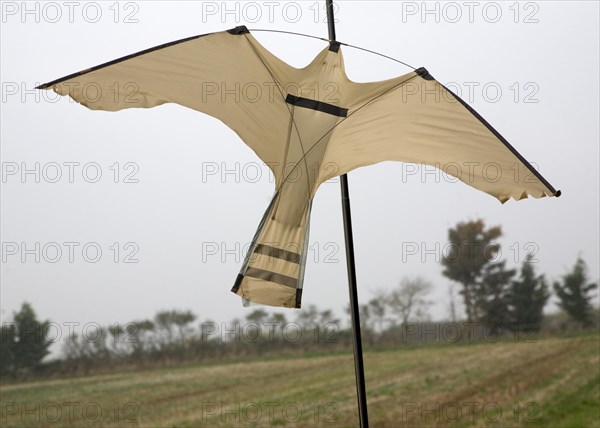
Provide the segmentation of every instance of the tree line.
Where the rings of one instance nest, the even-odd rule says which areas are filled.
[[[138,320],[122,325],[98,326],[87,332],[72,332],[63,342],[61,359],[42,363],[53,341],[48,337],[51,321],[39,321],[31,305],[25,302],[10,322],[1,325],[0,358],[0,374],[3,379],[92,372],[120,368],[135,368],[260,355],[320,351],[349,350],[352,345],[350,328],[343,326],[332,310],[321,310],[312,304],[294,313],[294,320],[288,320],[284,313],[270,313],[261,307],[249,312],[244,320],[236,319],[226,323],[218,323],[208,320],[197,323],[198,317],[191,311],[172,310],[160,311],[151,319]],[[497,338],[503,331],[533,333],[539,332],[544,326],[544,309],[551,295],[550,281],[536,271],[532,256],[527,256],[520,269],[508,269],[505,260],[499,260],[500,246],[496,241],[503,235],[500,226],[487,228],[482,220],[458,224],[447,233],[452,248],[442,259],[443,275],[459,286],[465,309],[463,325],[471,325],[469,336],[459,340],[482,340],[492,334]],[[458,318],[453,295],[454,285],[449,286],[450,321],[443,323],[433,323],[429,321],[431,283],[423,277],[403,278],[394,288],[377,291],[370,300],[359,307],[363,337],[367,345],[391,346],[426,341],[444,342],[455,341],[446,332],[456,331]],[[589,281],[585,262],[579,257],[573,268],[552,285],[562,312],[559,317],[568,316],[571,324],[582,330],[598,324],[598,318],[592,303],[597,284]]]
[[[501,248],[498,240],[503,234],[500,226],[487,228],[482,220],[460,223],[449,231],[450,251],[442,258],[443,275],[460,285],[468,322],[479,322],[496,326],[501,329],[539,330],[543,315],[543,310],[551,295],[549,286],[545,276],[536,273],[532,254],[527,256],[519,272],[506,268],[506,260],[498,260]],[[585,262],[580,256],[571,271],[553,283],[553,288],[558,300],[559,307],[567,313],[569,317],[583,327],[589,327],[592,323],[593,305],[592,307],[593,292],[599,285],[589,281]]]

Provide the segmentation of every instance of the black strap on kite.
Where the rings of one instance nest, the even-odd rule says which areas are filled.
[[[311,109],[319,111],[340,117],[347,117],[348,109],[339,107],[331,104],[311,99],[299,97],[289,94],[288,94],[286,98],[286,103],[296,106]]]

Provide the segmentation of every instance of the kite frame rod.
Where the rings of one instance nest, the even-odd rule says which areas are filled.
[[[336,40],[334,40],[344,46],[359,50],[379,56],[385,58],[403,65],[415,71],[417,68],[405,62],[384,54],[376,51]],[[285,34],[304,37],[329,42],[330,39],[325,38],[297,32],[286,31],[282,30],[264,29],[252,28],[248,30],[251,32],[269,32],[276,33]]]
[[[349,290],[350,310],[352,327],[355,371],[360,428],[368,428],[368,416],[366,390],[364,375],[364,369],[358,297],[355,265],[354,248],[351,217],[351,211],[348,180],[347,174],[343,174],[340,179],[345,239]],[[336,38],[333,0],[326,0],[328,22],[329,38],[331,42],[335,42]]]

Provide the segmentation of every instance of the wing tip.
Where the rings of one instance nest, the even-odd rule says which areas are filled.
[[[561,190],[556,190],[552,189],[552,190],[543,192],[538,194],[533,193],[529,193],[525,191],[518,196],[518,197],[510,194],[494,195],[501,203],[501,204],[505,204],[507,202],[511,199],[518,201],[524,200],[532,197],[536,199],[548,197],[559,197],[563,194]]]

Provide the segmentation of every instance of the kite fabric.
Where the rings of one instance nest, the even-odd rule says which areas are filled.
[[[357,168],[385,161],[397,161],[430,165],[504,202],[511,198],[518,200],[532,196],[536,198],[560,195],[507,141],[470,107],[421,68],[400,77],[380,82],[356,83],[346,76],[340,42],[330,42],[307,67],[297,69],[280,60],[261,45],[244,26],[231,30],[188,38],[139,52],[40,86],[68,96],[92,110],[116,111],[128,108],[149,108],[168,103],[176,103],[220,119],[244,141],[273,172],[276,187],[274,196],[262,219],[232,291],[247,301],[266,305],[300,308],[307,253],[311,204],[318,187],[327,180]]]

